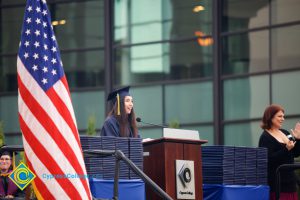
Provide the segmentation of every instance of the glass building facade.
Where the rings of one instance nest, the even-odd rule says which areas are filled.
[[[283,127],[289,130],[300,118],[300,94],[298,88],[300,84],[300,23],[300,0],[222,0],[184,0],[58,0],[48,0],[48,6],[50,10],[55,31],[71,92],[78,127],[81,134],[86,134],[89,119],[95,119],[98,134],[106,116],[108,108],[105,98],[112,89],[131,84],[131,92],[133,96],[136,115],[146,122],[163,125],[179,124],[180,128],[198,130],[202,139],[208,140],[208,144],[219,144],[243,146],[256,146],[262,131],[259,126],[261,117],[266,106],[272,103],[281,104],[285,109],[286,121]],[[18,120],[16,60],[25,5],[24,0],[0,0],[1,15],[0,30],[0,117],[8,144],[21,144],[21,136]],[[139,123],[140,134],[144,138],[161,138],[162,128]]]

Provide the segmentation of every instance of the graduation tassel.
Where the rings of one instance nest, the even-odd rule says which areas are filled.
[[[117,114],[119,117],[120,113],[120,97],[118,93],[117,95]]]
[[[13,152],[12,158],[12,162],[13,170],[14,170],[16,166],[15,165],[15,152]]]

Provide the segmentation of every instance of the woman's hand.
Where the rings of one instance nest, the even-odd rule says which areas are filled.
[[[8,199],[13,199],[15,197],[12,195],[8,195],[4,197]]]
[[[298,121],[295,126],[294,131],[292,128],[291,130],[292,134],[296,139],[300,140],[300,124]]]
[[[294,148],[296,142],[292,141],[289,140],[286,144],[286,147],[289,151]]]

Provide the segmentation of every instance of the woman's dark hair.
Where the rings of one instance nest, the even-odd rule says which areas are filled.
[[[284,109],[279,105],[273,104],[269,106],[265,109],[263,116],[261,126],[262,129],[270,129],[272,125],[272,120],[274,116],[277,112],[282,111],[284,114]]]
[[[130,128],[131,129],[133,133],[133,137],[138,137],[138,132],[136,120],[134,110],[132,107],[131,113],[128,115],[127,115],[125,110],[124,103],[125,96],[121,98],[120,99],[120,115],[117,115],[117,103],[114,104],[112,109],[109,114],[110,115],[114,115],[118,122],[119,122],[120,134],[121,137],[129,137],[129,133],[130,135],[128,128]]]

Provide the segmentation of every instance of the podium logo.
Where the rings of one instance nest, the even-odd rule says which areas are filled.
[[[9,176],[10,179],[22,190],[24,190],[25,187],[33,181],[36,176],[22,161],[18,166]]]
[[[194,161],[192,160],[176,160],[176,187],[177,199],[195,199],[195,180],[194,165]]]
[[[192,177],[191,175],[191,171],[188,165],[184,164],[179,172],[179,174],[178,175],[181,181],[181,182],[185,188],[187,187],[187,183],[191,182]]]

